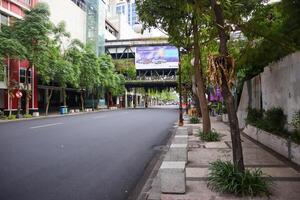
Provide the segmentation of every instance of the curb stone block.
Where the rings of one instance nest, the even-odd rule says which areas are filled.
[[[188,140],[188,135],[175,135],[174,139],[172,143],[175,144],[187,144]]]
[[[188,129],[186,128],[178,128],[176,132],[176,135],[188,135]]]
[[[161,166],[159,170],[161,181],[161,192],[164,193],[184,194],[186,191],[186,177],[185,162],[174,162],[164,161]]]
[[[172,144],[164,160],[167,161],[182,161],[187,162],[188,155],[187,154],[187,149],[188,145],[186,144]]]

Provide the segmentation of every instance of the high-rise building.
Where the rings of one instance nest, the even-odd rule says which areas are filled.
[[[131,0],[128,4],[128,22],[130,26],[134,26],[138,21],[138,16],[136,8],[135,0]]]
[[[116,14],[122,14],[126,16],[128,23],[131,26],[135,25],[135,24],[138,20],[138,16],[137,14],[135,0],[112,0],[110,3],[110,4],[115,10]]]

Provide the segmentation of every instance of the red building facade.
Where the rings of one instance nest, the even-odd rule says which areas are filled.
[[[3,80],[0,79],[0,109],[3,109],[5,111],[17,111],[19,104],[24,111],[25,107],[25,94],[24,89],[26,80],[33,84],[30,84],[31,96],[29,106],[31,110],[38,110],[38,99],[37,78],[37,74],[34,68],[30,68],[27,60],[21,60],[9,59],[5,63],[6,67]],[[0,0],[0,29],[2,24],[9,25],[13,24],[16,19],[22,19],[24,15],[24,11],[28,10],[36,4],[38,0]],[[16,93],[19,90],[14,86],[18,86],[23,95],[20,99],[18,99]]]

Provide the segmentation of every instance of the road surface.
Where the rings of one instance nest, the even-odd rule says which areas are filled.
[[[154,147],[163,144],[168,137],[170,128],[177,119],[177,109],[138,109],[136,110],[124,110],[108,112],[94,113],[72,116],[6,123],[0,123],[0,200],[125,200],[136,185],[143,174],[145,168],[154,155],[155,151]]]

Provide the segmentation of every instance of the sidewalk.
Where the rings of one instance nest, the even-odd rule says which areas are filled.
[[[232,159],[231,139],[228,125],[227,125],[222,122],[217,122],[215,118],[212,118],[212,127],[218,132],[222,134],[222,139],[218,142],[201,142],[197,136],[200,128],[200,124],[192,126],[193,128],[193,135],[189,135],[188,140],[188,162],[186,166],[186,193],[182,195],[174,194],[161,194],[159,188],[159,181],[157,177],[152,184],[153,187],[149,194],[149,199],[174,200],[220,200],[243,199],[252,199],[250,198],[239,198],[232,195],[225,195],[214,192],[207,188],[207,180],[209,163],[218,159],[231,161]],[[283,200],[295,200],[300,199],[300,175],[299,166],[295,166],[276,154],[247,138],[246,136],[242,135],[244,159],[245,164],[247,168],[261,168],[264,173],[268,176],[272,176],[273,184],[271,191],[272,195],[269,199]],[[258,198],[251,198],[254,199],[267,199],[269,198]],[[189,126],[187,123],[185,126]]]

